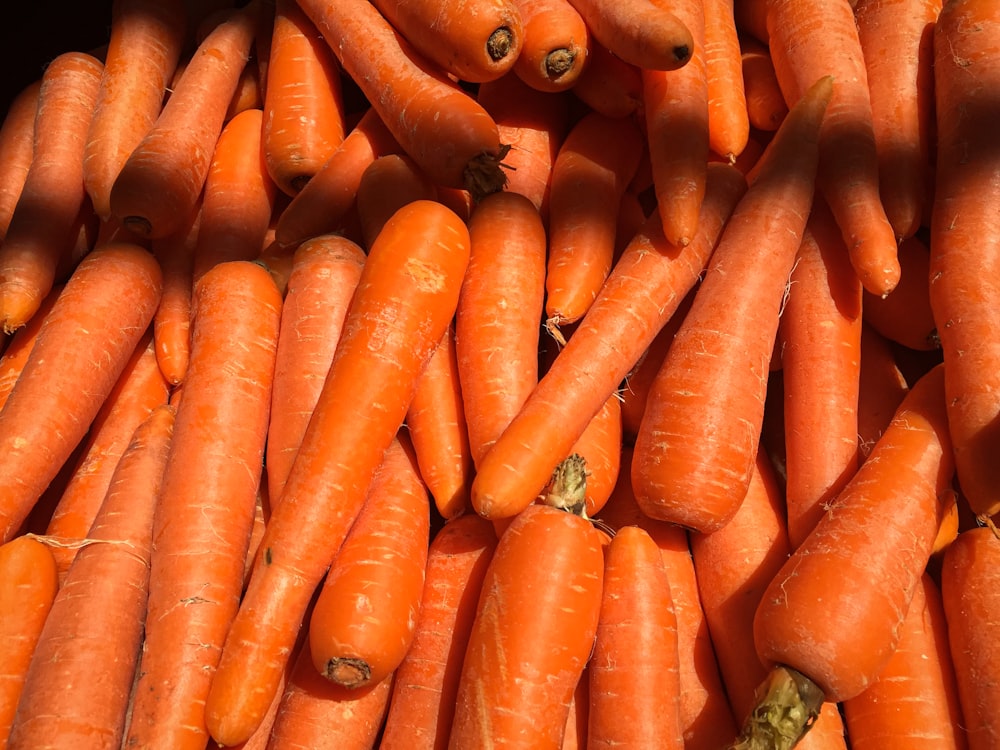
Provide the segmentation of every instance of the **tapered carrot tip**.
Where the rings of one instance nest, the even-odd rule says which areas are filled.
[[[32,294],[31,290],[14,288],[10,283],[0,299],[0,318],[4,334],[11,334],[24,325],[38,309],[40,298],[37,294]]]
[[[822,691],[808,678],[796,670],[783,666],[777,666],[771,671],[757,690],[757,703],[747,718],[740,736],[728,750],[791,750],[813,725],[818,717],[824,698]]]

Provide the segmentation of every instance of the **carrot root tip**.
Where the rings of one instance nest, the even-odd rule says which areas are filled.
[[[324,677],[339,685],[349,689],[361,687],[369,683],[371,678],[371,667],[365,660],[354,657],[335,657],[329,659],[323,672]]]
[[[815,723],[824,700],[824,694],[814,682],[796,670],[785,666],[777,666],[771,671],[757,690],[755,706],[746,720],[740,736],[728,750],[791,750]]]

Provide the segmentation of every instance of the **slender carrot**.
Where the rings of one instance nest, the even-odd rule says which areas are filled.
[[[587,479],[585,498],[585,510],[588,518],[595,515],[603,508],[613,493],[621,468],[622,435],[621,404],[617,393],[608,397],[604,405],[592,419],[571,449],[570,455],[577,454],[585,459]]]
[[[863,313],[865,321],[891,341],[916,350],[939,350],[940,343],[930,299],[930,254],[928,244],[920,237],[915,235],[906,238],[899,243],[898,254],[901,272],[900,280],[892,294],[884,298],[866,292],[864,296]]]
[[[183,382],[189,364],[191,304],[194,275],[194,257],[201,220],[200,206],[196,208],[180,229],[168,236],[151,241],[151,250],[161,266],[163,277],[163,291],[161,301],[154,317],[154,337],[157,359],[164,376],[173,387]]]
[[[744,84],[741,53],[732,0],[703,0],[705,24],[704,52],[708,95],[708,127],[710,147],[715,154],[733,160],[742,153],[747,144],[750,126]]]
[[[592,109],[609,117],[625,117],[637,111],[642,100],[642,77],[640,68],[619,58],[602,45],[592,40],[590,46],[587,64],[571,90],[575,97]]]
[[[123,242],[105,245],[89,254],[76,269],[43,322],[33,349],[0,415],[0,478],[0,539],[10,540],[46,487],[73,452],[106,399],[152,319],[160,294],[161,275],[155,260],[146,250]]]
[[[741,56],[744,87],[749,122],[754,128],[766,132],[775,131],[788,112],[788,105],[783,96],[769,51],[767,46],[751,37],[744,37],[741,41]]]
[[[8,737],[35,647],[59,587],[58,574],[49,546],[33,537],[22,535],[0,545],[0,605],[6,614],[0,621],[0,716],[0,737]]]
[[[398,748],[446,750],[454,713],[456,693],[465,651],[484,577],[497,543],[492,523],[475,514],[465,514],[448,522],[436,533],[429,546],[423,599],[411,647],[396,672],[380,747],[386,750]]]
[[[0,241],[6,236],[12,215],[23,188],[33,156],[33,148],[35,119],[42,79],[36,79],[18,92],[11,102],[0,124],[0,164],[4,165],[0,173]]]
[[[132,685],[142,641],[146,610],[153,521],[173,430],[174,408],[163,403],[137,426],[117,466],[87,538],[52,605],[33,654],[9,738],[8,748],[36,748],[83,744],[97,748],[121,748]],[[80,679],[81,675],[100,675],[100,679]]]
[[[182,0],[114,0],[111,5],[110,29],[104,70],[86,140],[83,167],[84,185],[99,217],[106,220],[111,216],[110,195],[112,185],[127,158],[153,125],[162,108],[167,88],[179,62],[187,31],[187,14]]]
[[[0,249],[0,324],[7,334],[25,324],[55,282],[60,257],[73,242],[72,233],[86,196],[82,180],[82,166],[87,127],[96,98],[103,66],[98,59],[86,53],[64,52],[50,62],[42,76],[35,121],[32,159]]]
[[[249,109],[263,109],[262,83],[258,61],[251,55],[241,72],[233,95],[231,99],[224,119],[227,123],[239,114]],[[270,26],[266,30],[270,32]]]
[[[433,200],[437,198],[437,189],[411,158],[402,154],[386,154],[375,159],[363,172],[357,188],[356,205],[365,247],[370,247],[386,221],[404,204],[418,199]]]
[[[182,748],[203,747],[208,739],[203,706],[227,630],[239,604],[261,470],[282,298],[265,268],[246,260],[220,263],[202,277],[194,289],[191,359],[175,421],[174,436],[164,473],[162,492],[154,520],[147,620],[143,652],[126,742],[130,746]]]
[[[129,229],[144,237],[159,238],[170,234],[179,228],[195,206],[206,180],[215,146],[223,127],[226,114],[251,48],[260,1],[255,1],[222,17],[201,42],[173,88],[156,120],[122,166],[111,188],[110,210]]]
[[[513,73],[530,87],[543,92],[563,91],[573,86],[586,65],[589,45],[589,34],[585,21],[568,0],[516,0],[515,4],[521,19],[522,29],[522,42],[521,49],[513,65]]]
[[[17,381],[35,343],[41,326],[62,290],[63,285],[57,283],[43,300],[36,314],[23,326],[11,336],[0,358],[0,410],[6,402],[12,389]]]
[[[206,715],[213,739],[227,745],[245,740],[259,723],[272,698],[308,604],[359,511],[383,453],[402,424],[419,373],[443,335],[457,307],[459,288],[469,257],[468,231],[457,215],[438,203],[418,200],[400,209],[388,222],[371,249],[349,309],[336,353],[278,505],[271,517],[244,597],[230,630],[208,696]],[[379,404],[381,408],[358,409],[357,404]],[[245,680],[248,668],[255,679]]]
[[[861,460],[865,459],[890,422],[894,413],[908,390],[908,383],[897,362],[890,342],[874,329],[863,323],[861,343],[861,367],[859,377],[858,416],[858,446]]]

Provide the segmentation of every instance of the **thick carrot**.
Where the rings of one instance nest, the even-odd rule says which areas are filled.
[[[749,190],[736,207],[713,254],[706,273],[651,388],[635,445],[632,476],[637,501],[646,514],[704,532],[720,528],[734,515],[745,493],[752,472],[762,424],[768,373],[786,287],[813,200],[819,130],[832,88],[832,79],[825,77],[817,82],[790,113],[751,174]],[[749,253],[747,247],[767,247],[766,253]]]
[[[587,64],[572,88],[575,97],[592,109],[610,117],[625,117],[637,111],[642,101],[642,77],[640,68],[621,59],[602,45],[592,40],[590,46]]]
[[[446,750],[454,713],[455,698],[464,655],[484,577],[497,543],[493,524],[476,514],[465,514],[447,522],[437,533],[429,545],[423,598],[411,646],[396,673],[380,747],[386,750],[401,748],[409,750]]]
[[[99,217],[106,220],[111,216],[110,192],[117,175],[134,148],[140,143],[160,114],[168,85],[179,62],[187,32],[187,13],[182,0],[115,0],[111,4],[110,30],[104,70],[86,140],[83,167],[84,185]]]
[[[299,5],[293,0],[277,0],[269,49],[263,108],[265,113],[262,137],[264,156],[269,174],[279,188],[291,197],[297,194],[343,141],[345,131],[343,94],[339,67],[330,49]]]
[[[194,267],[194,257],[201,217],[200,208],[196,207],[192,214],[184,223],[182,227],[166,237],[150,241],[152,252],[159,262],[163,276],[163,293],[153,321],[153,333],[157,359],[164,376],[173,387],[183,382],[188,367],[190,354],[190,325]]]
[[[995,93],[1000,85],[1000,43],[1000,5],[971,1],[947,1],[935,25],[935,102],[937,117],[937,166],[931,224],[930,299],[945,362],[949,417],[959,482],[975,515],[991,516],[1000,511],[998,464],[994,459],[1000,437],[996,428],[1000,405],[1000,352],[994,332],[1000,329],[1000,309],[980,301],[994,298],[1000,252],[1000,237],[995,212],[1000,186],[994,177],[1000,163],[993,136],[996,119]]]
[[[0,539],[10,540],[42,493],[77,446],[112,389],[152,319],[160,294],[161,275],[156,261],[146,250],[132,244],[108,244],[93,251],[81,262],[45,318],[32,351],[0,415]]]
[[[41,79],[36,79],[18,92],[11,102],[0,124],[0,162],[3,166],[0,172],[0,241],[6,236],[12,215],[23,188],[24,184],[33,156],[34,128],[39,95],[41,88]]]
[[[673,14],[671,5],[654,0],[630,0],[609,4],[594,0],[570,0],[584,19],[593,38],[622,60],[640,68],[659,70],[674,70],[687,64],[693,52],[692,32],[683,21]]]
[[[588,743],[591,747],[624,745],[669,748],[685,748],[681,728],[679,662],[677,624],[670,596],[670,585],[659,549],[648,533],[635,525],[619,529],[607,547],[602,601],[593,654],[588,667],[590,687]]]
[[[160,238],[175,232],[193,210],[203,189],[217,141],[222,130],[229,105],[250,52],[261,2],[255,0],[248,5],[226,14],[200,43],[172,90],[156,120],[122,166],[111,188],[110,211],[128,228],[143,237]]]
[[[930,254],[928,245],[922,237],[914,235],[902,240],[897,251],[901,270],[900,280],[892,294],[884,298],[865,292],[863,303],[863,314],[865,321],[889,340],[915,350],[935,350],[940,348],[940,340],[930,300]]]
[[[165,403],[152,411],[136,429],[120,459],[86,540],[53,603],[33,654],[9,739],[9,749],[83,745],[111,750],[121,747],[146,614],[153,517],[159,497],[165,462],[171,442],[175,411]],[[80,679],[84,675],[100,675],[100,679]]]
[[[571,698],[593,648],[600,608],[604,564],[598,532],[583,518],[543,504],[530,505],[513,520],[500,539],[487,571],[461,671],[449,748],[482,747],[505,744],[536,748],[560,748]]]
[[[488,114],[474,99],[441,72],[434,70],[367,0],[346,0],[336,3],[327,3],[320,0],[298,0],[300,4],[331,46],[344,71],[358,86],[401,146],[434,181],[448,187],[465,188],[478,197],[503,188],[506,179],[500,164],[506,150],[501,144],[496,125]]]
[[[664,239],[659,216],[650,216],[643,230],[631,241],[585,317],[490,451],[478,461],[470,496],[474,509],[490,518],[512,517],[532,502],[547,483],[556,465],[569,454],[572,446],[661,329],[699,278],[724,224],[745,188],[744,178],[732,167],[720,164],[710,168],[706,197],[697,235],[685,249],[672,246]]]
[[[563,91],[573,86],[587,63],[589,44],[589,31],[581,15],[567,0],[516,0],[515,4],[521,19],[522,29],[522,43],[520,52],[513,65],[513,73],[530,87],[543,92]]]
[[[0,545],[0,606],[6,614],[0,621],[0,736],[7,738],[11,727],[35,647],[59,587],[58,572],[49,547],[33,537],[22,535]]]
[[[733,0],[703,0],[705,24],[704,53],[708,93],[708,121],[709,143],[713,152],[723,158],[734,159],[742,153],[747,144],[750,126],[744,85],[741,50],[734,15]]]
[[[86,198],[82,180],[82,167],[87,128],[100,83],[103,64],[90,54],[65,51],[50,62],[42,76],[34,128],[32,159],[0,249],[0,325],[7,334],[25,324],[55,282],[60,258],[72,243],[74,226]]]
[[[225,635],[239,604],[262,464],[282,298],[266,269],[246,260],[219,264],[203,276],[194,289],[191,357],[183,394],[177,406],[173,441],[164,474],[162,492],[154,521],[148,609],[144,647],[126,743],[137,747],[203,748],[208,738],[203,707]]]
[[[386,221],[404,204],[418,199],[433,200],[437,199],[437,190],[435,186],[410,157],[403,154],[386,154],[375,159],[362,173],[358,186],[356,198],[356,207],[365,247],[370,247]]]
[[[10,337],[0,357],[0,409],[2,409],[22,370],[35,343],[42,324],[62,290],[63,285],[57,283],[43,300],[36,314],[23,326]]]
[[[1000,586],[997,579],[1000,568],[1000,544],[995,530],[987,527],[974,527],[962,532],[945,551],[941,569],[941,594],[962,714],[962,725],[966,730],[969,750],[984,750],[996,746],[1000,713],[1000,682],[996,679],[1000,666],[995,639],[990,637],[992,631],[991,624],[997,622],[1000,611]]]
[[[748,117],[751,125],[758,130],[766,132],[774,132],[788,113],[788,105],[783,96],[767,46],[750,37],[743,37],[741,41],[741,55],[743,80]]]
[[[470,257],[468,231],[459,217],[439,203],[418,200],[400,209],[388,222],[369,253],[327,377],[278,504],[271,517],[244,597],[227,638],[208,698],[206,713],[212,737],[226,745],[248,738],[267,709],[313,593],[332,562],[360,508],[384,452],[402,424],[420,371],[429,359],[455,313],[461,281]],[[255,679],[245,680],[248,668]]]

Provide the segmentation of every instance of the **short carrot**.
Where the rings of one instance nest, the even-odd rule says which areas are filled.
[[[610,117],[625,117],[638,111],[642,100],[642,77],[640,68],[623,60],[610,52],[607,47],[592,41],[588,57],[588,62],[571,91],[577,99],[592,109]]]
[[[866,322],[891,341],[914,350],[928,351],[940,349],[940,339],[930,299],[930,251],[927,243],[922,237],[915,235],[903,239],[899,245],[900,280],[892,294],[884,298],[865,292],[863,303],[863,315]]]
[[[192,213],[174,233],[150,242],[151,250],[158,261],[163,274],[163,290],[161,300],[154,317],[153,326],[154,343],[158,362],[165,378],[173,386],[179,385],[185,377],[190,358],[190,329],[191,307],[194,273],[194,258],[201,217],[200,208],[196,207]]]
[[[5,238],[14,209],[23,189],[25,180],[33,157],[34,126],[41,84],[41,80],[37,79],[18,92],[11,102],[0,124],[0,164],[4,165],[0,173],[0,239]]]
[[[402,154],[386,154],[375,159],[363,172],[357,188],[356,207],[365,247],[370,247],[384,224],[402,205],[417,199],[434,200],[438,197],[436,187],[410,157]]]
[[[704,54],[708,94],[708,122],[709,144],[714,153],[726,159],[734,159],[742,153],[747,144],[750,127],[744,84],[741,51],[734,13],[734,0],[703,0],[705,24]]]
[[[586,65],[589,48],[589,32],[583,18],[567,0],[516,0],[516,5],[521,19],[522,31],[522,42],[521,49],[513,66],[513,73],[531,88],[545,92],[563,91],[572,87]]]
[[[774,70],[774,65],[767,47],[753,38],[744,37],[741,41],[741,57],[744,88],[748,117],[751,125],[758,130],[765,132],[774,132],[788,113],[788,105],[784,98]]]

